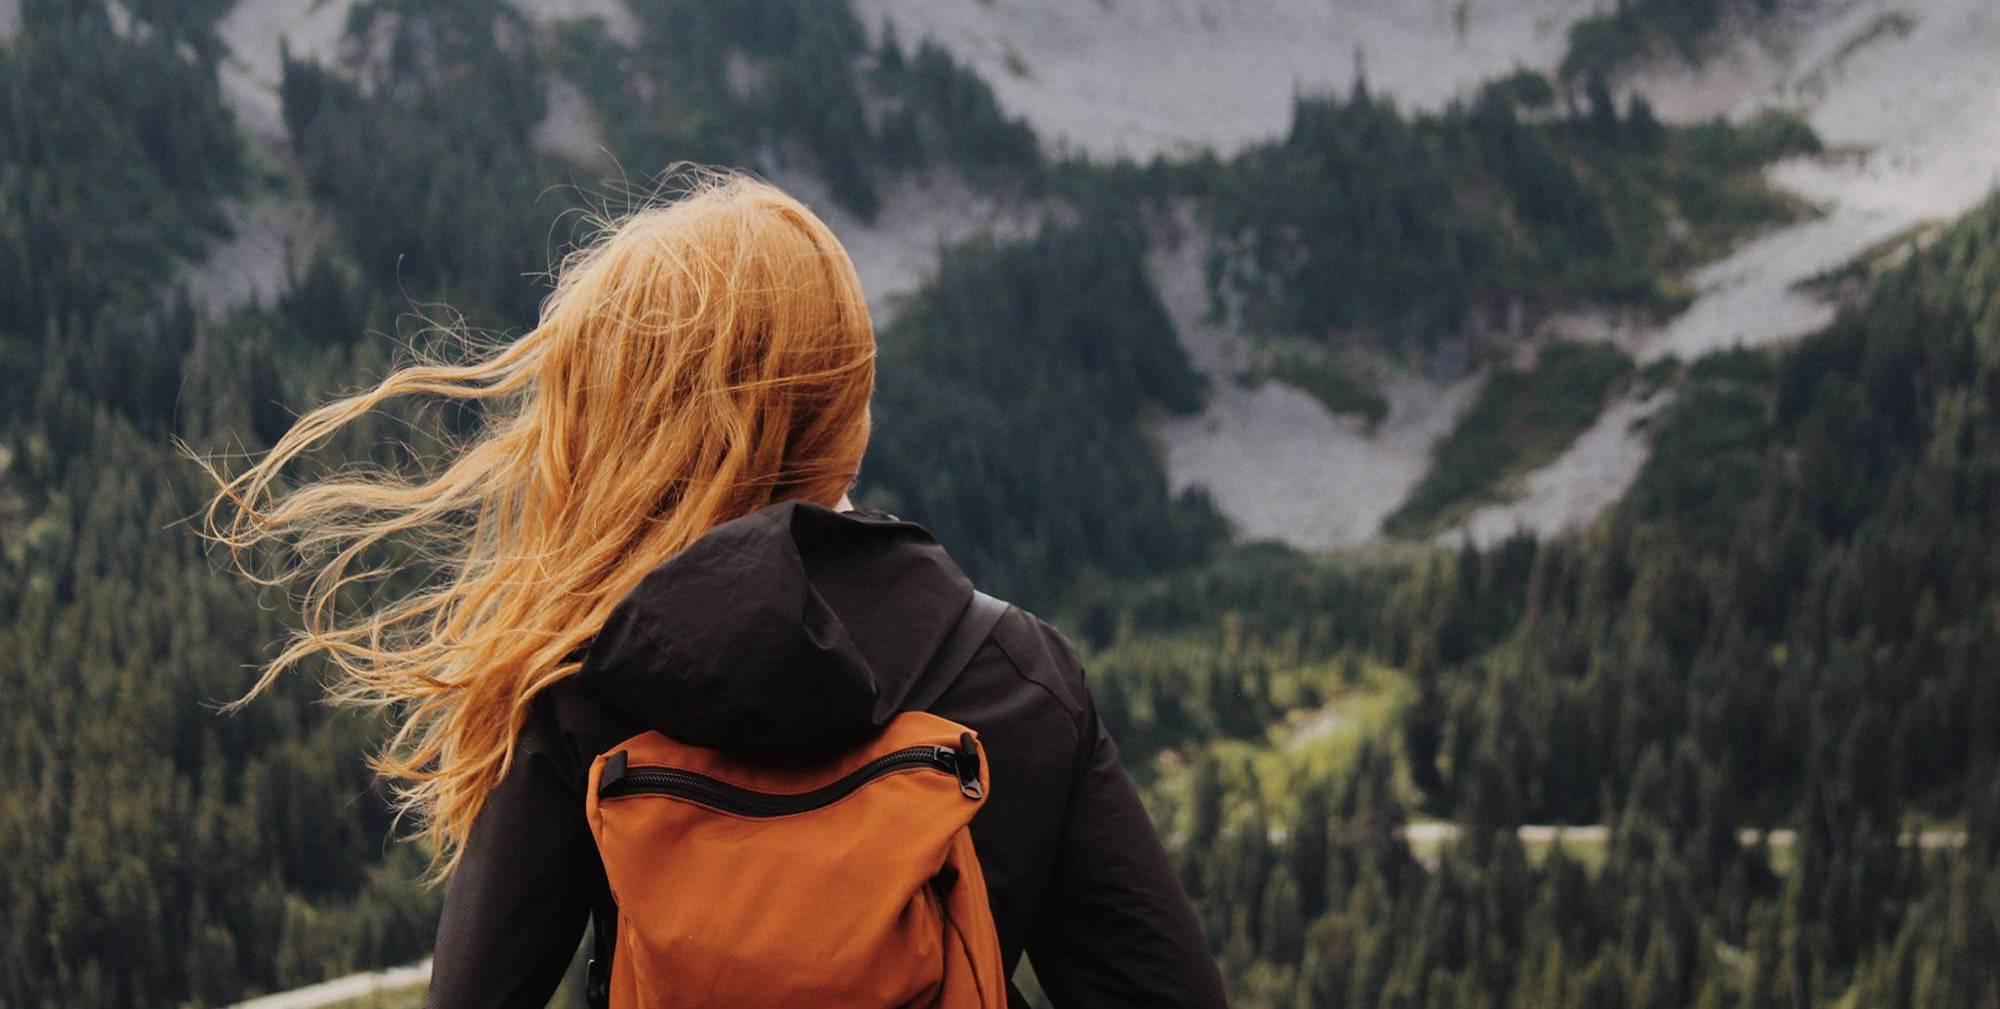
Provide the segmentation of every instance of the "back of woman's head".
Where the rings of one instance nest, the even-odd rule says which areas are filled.
[[[565,262],[535,329],[466,363],[422,362],[395,371],[373,388],[307,412],[264,458],[233,478],[209,468],[220,488],[207,513],[207,530],[247,570],[260,544],[279,544],[283,560],[259,580],[298,588],[303,626],[265,668],[252,697],[285,669],[313,659],[331,663],[336,699],[391,710],[395,731],[374,760],[435,843],[438,869],[449,868],[486,795],[511,758],[512,740],[536,692],[575,670],[573,653],[646,572],[719,523],[783,499],[836,504],[855,477],[867,440],[876,348],[855,269],[831,230],[802,204],[765,182],[703,171],[680,198],[615,221]],[[402,395],[481,401],[486,420],[476,437],[416,478],[380,473],[321,479],[284,492],[279,472],[353,420]],[[422,557],[439,569],[416,591],[356,613],[342,610],[354,584],[376,576],[384,550]]]

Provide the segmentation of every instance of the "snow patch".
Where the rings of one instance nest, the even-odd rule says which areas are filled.
[[[639,34],[637,22],[623,0],[514,0],[513,6],[540,26],[548,26],[564,20],[595,18],[601,22],[608,37],[626,47],[636,44]]]
[[[1606,344],[1634,357],[1658,337],[1659,329],[1636,310],[1614,309],[1592,306],[1558,311],[1543,317],[1535,327],[1533,343],[1523,343],[1522,351],[1537,352],[1540,346],[1553,341]],[[1515,362],[1523,366],[1532,363],[1532,356]]]
[[[768,83],[769,73],[765,68],[760,66],[746,53],[739,49],[731,48],[724,55],[725,84],[729,92],[735,99],[747,101],[763,90]]]
[[[990,191],[973,188],[955,173],[939,170],[926,178],[902,177],[880,188],[881,206],[872,223],[864,221],[833,199],[823,181],[800,169],[788,168],[764,173],[771,182],[807,204],[834,230],[854,263],[868,298],[871,317],[878,328],[889,324],[902,301],[935,275],[941,249],[983,234],[1002,242],[1029,236],[1049,212],[1043,205],[1012,202]]]
[[[0,0],[0,41],[8,40],[18,33],[21,22],[21,0]]]
[[[235,202],[225,207],[233,235],[212,245],[202,262],[187,265],[184,277],[193,303],[211,318],[219,317],[236,308],[254,301],[268,306],[289,288],[291,270],[304,267],[315,249],[331,239],[333,228],[306,200],[266,198],[245,203]]]
[[[1203,267],[1208,245],[1184,212],[1179,242],[1156,245],[1147,260],[1164,305],[1195,367],[1210,378],[1207,408],[1198,416],[1169,418],[1155,425],[1173,490],[1201,486],[1245,539],[1277,539],[1309,550],[1355,546],[1379,538],[1382,520],[1400,505],[1427,469],[1432,449],[1469,406],[1478,381],[1469,377],[1446,385],[1405,374],[1393,375],[1378,388],[1390,405],[1387,414],[1371,432],[1360,418],[1332,415],[1318,399],[1275,380],[1247,387],[1236,379],[1247,361],[1241,335],[1206,319],[1207,293]]]
[[[1837,308],[1800,287],[1802,281],[1831,270],[1926,222],[1956,218],[1976,206],[2000,181],[2000,37],[2000,9],[1989,0],[1850,0],[1791,10],[1712,57],[1698,70],[1679,65],[1657,67],[1627,83],[1650,98],[1663,118],[1686,121],[1722,114],[1741,121],[1767,108],[1789,108],[1804,114],[1829,147],[1827,156],[1779,162],[1766,173],[1774,184],[1816,203],[1822,214],[1751,240],[1690,277],[1698,296],[1689,308],[1657,331],[1606,335],[1645,363],[1673,354],[1686,361],[1735,346],[1765,346],[1794,340],[1829,325]],[[1519,500],[1477,511],[1462,528],[1484,543],[1521,528],[1547,536],[1587,523],[1622,495],[1643,464],[1650,446],[1632,424],[1663,404],[1665,396],[1641,404],[1628,392],[1556,461],[1529,476]]]
[[[990,83],[1004,111],[1026,118],[1047,142],[1101,157],[1146,157],[1208,146],[1224,154],[1282,134],[1289,126],[1293,95],[1347,89],[1363,69],[1370,87],[1416,107],[1434,108],[1517,66],[1546,69],[1561,60],[1569,23],[1603,5],[1595,0],[1055,0],[856,0],[856,12],[877,42],[886,18],[907,48],[931,36]]]
[[[240,0],[218,24],[218,32],[230,52],[219,68],[224,97],[249,135],[275,149],[285,139],[279,91],[283,70],[280,45],[287,46],[293,60],[314,62],[330,69],[351,70],[350,64],[359,58],[372,65],[382,62],[394,24],[394,13],[377,19],[373,36],[359,43],[347,38],[347,25],[358,0]],[[571,19],[597,19],[611,39],[628,46],[638,41],[638,25],[623,0],[519,0],[512,5],[540,29]],[[559,145],[580,140],[579,128],[564,124],[553,127]],[[506,45],[512,40],[497,37],[496,45]],[[553,106],[561,97],[551,94]],[[568,153],[575,148],[556,147]],[[0,0],[18,5],[19,0]]]
[[[1438,543],[1453,544],[1465,535],[1481,546],[1491,545],[1521,530],[1545,537],[1570,531],[1589,523],[1626,493],[1642,467],[1649,451],[1642,424],[1672,398],[1661,391],[1644,398],[1634,389],[1617,397],[1556,461],[1530,474],[1518,499],[1478,510],[1459,527],[1437,537]]]
[[[285,140],[279,91],[284,69],[279,45],[287,45],[292,59],[315,62],[330,67],[338,64],[349,16],[356,0],[241,0],[217,25],[218,33],[230,52],[220,65],[220,81],[224,98],[234,111],[242,128],[252,137],[275,148]]]
[[[1382,521],[1401,504],[1425,473],[1433,446],[1450,431],[1471,401],[1477,382],[1468,379],[1445,385],[1405,376],[1386,382],[1381,389],[1390,404],[1387,416],[1371,434],[1359,419],[1332,415],[1313,397],[1275,381],[1249,389],[1226,377],[1214,384],[1207,409],[1198,417],[1170,419],[1157,425],[1173,490],[1202,486],[1244,539],[1278,539],[1302,548],[1323,550],[1359,545],[1379,538]]]
[[[1838,206],[1822,217],[1752,240],[1719,261],[1696,270],[1693,280],[1699,294],[1693,303],[1640,349],[1641,361],[1653,361],[1671,354],[1687,361],[1732,346],[1758,345],[1795,338],[1823,327],[1832,320],[1836,307],[1794,287],[1795,282],[1842,263],[1855,253],[1897,230],[1894,224]]]
[[[130,40],[143,41],[151,37],[151,26],[143,24],[138,26],[141,30],[135,35],[135,20],[129,8],[116,0],[108,0],[104,5],[104,11],[112,32],[122,38]]]
[[[1954,218],[1968,211],[2000,183],[2000,47],[2000,9],[1989,0],[1930,0],[1916,7],[1894,0],[1831,3],[1811,22],[1788,14],[1793,33],[1775,43],[1766,38],[1748,40],[1718,63],[1717,76],[1684,68],[1657,72],[1634,82],[1668,118],[1724,113],[1739,120],[1767,107],[1788,107],[1803,112],[1830,149],[1827,156],[1781,162],[1767,172],[1773,183],[1820,205],[1823,215],[1751,241],[1693,276],[1698,300],[1641,352],[1647,360],[1671,353],[1688,359],[1735,345],[1763,345],[1798,338],[1831,322],[1833,308],[1796,288],[1799,282],[1848,262],[1880,243],[1925,222]],[[1717,82],[1738,90],[1732,97]]]
[[[531,133],[531,141],[539,149],[564,156],[580,162],[592,162],[606,155],[605,142],[600,124],[588,99],[573,82],[563,76],[551,74],[548,78],[544,115]]]

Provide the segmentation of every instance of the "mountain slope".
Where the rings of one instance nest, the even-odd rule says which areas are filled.
[[[1809,282],[1856,261],[1895,255],[1927,225],[1953,219],[1975,206],[2000,179],[2000,61],[2000,10],[1984,0],[1935,0],[1914,6],[1879,0],[1832,0],[1789,10],[1757,30],[1720,39],[1698,68],[1676,59],[1632,73],[1622,86],[1647,96],[1663,118],[1690,121],[1722,113],[1740,122],[1767,108],[1797,109],[1826,142],[1828,154],[1779,163],[1768,172],[1775,184],[1820,206],[1819,216],[1759,237],[1690,275],[1694,303],[1660,327],[1585,326],[1581,333],[1621,342],[1646,362],[1671,355],[1687,361],[1731,346],[1785,343],[1824,326],[1834,318],[1835,304]],[[1549,534],[1588,522],[1635,477],[1649,445],[1630,425],[1650,410],[1636,389],[1614,404],[1569,452],[1529,479],[1522,499],[1476,512],[1463,527],[1484,543],[1520,529]]]
[[[1319,0],[1170,0],[1164,2],[1033,0],[857,0],[856,9],[871,32],[889,20],[904,39],[933,36],[992,84],[1004,108],[1027,119],[1048,144],[1102,158],[1184,154],[1206,148],[1225,154],[1282,133],[1293,95],[1346,89],[1363,72],[1372,85],[1412,106],[1433,109],[1518,66],[1550,70],[1562,55],[1567,26],[1593,9],[1593,0],[1361,0],[1332,4]]]

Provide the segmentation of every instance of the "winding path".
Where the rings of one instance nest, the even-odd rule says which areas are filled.
[[[1608,844],[1611,838],[1610,826],[1603,824],[1567,825],[1529,824],[1518,828],[1517,835],[1524,844],[1552,844],[1565,841],[1587,844]],[[1446,821],[1421,821],[1405,825],[1401,832],[1404,839],[1413,846],[1432,849],[1455,840],[1463,833],[1459,824]],[[1967,834],[1959,830],[1932,829],[1905,833],[1901,843],[1931,850],[1958,848],[1966,844]],[[1797,842],[1796,831],[1788,828],[1777,828],[1766,831],[1744,827],[1738,831],[1738,841],[1745,846],[1756,845],[1762,838],[1775,848],[1789,848]]]
[[[360,973],[289,991],[276,993],[238,1003],[228,1009],[319,1009],[372,994],[406,988],[426,983],[430,977],[432,961],[427,958],[417,963],[378,971]]]

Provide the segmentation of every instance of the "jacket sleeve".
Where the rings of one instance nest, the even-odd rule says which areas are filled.
[[[1196,916],[1112,740],[1091,705],[1086,714],[1078,774],[1069,801],[1065,827],[1048,897],[1026,949],[1038,980],[1057,1009],[1099,1009],[1105,1007],[1216,1009],[1227,1006],[1223,982]]]
[[[544,1009],[575,954],[592,906],[605,884],[577,787],[568,780],[571,769],[532,715],[511,769],[489,797],[468,838],[461,861],[446,885],[425,1009]]]

